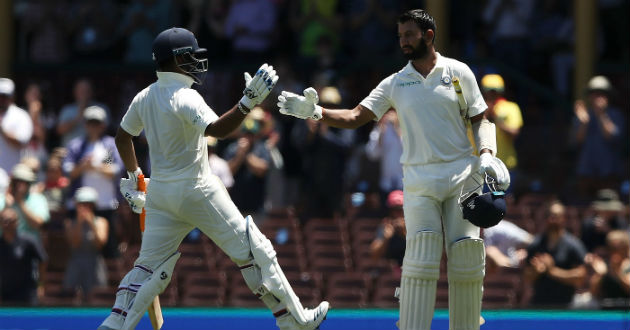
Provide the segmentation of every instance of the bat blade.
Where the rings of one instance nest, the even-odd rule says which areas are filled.
[[[154,330],[160,330],[164,322],[160,304],[158,296],[156,296],[153,301],[149,307],[148,312],[151,323]]]

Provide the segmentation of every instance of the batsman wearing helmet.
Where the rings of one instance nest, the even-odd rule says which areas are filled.
[[[409,61],[403,69],[386,78],[355,108],[339,110],[324,109],[317,105],[318,99],[317,92],[312,88],[305,89],[303,97],[286,91],[278,97],[281,113],[305,119],[320,120],[331,126],[345,128],[356,128],[372,120],[378,120],[391,108],[396,109],[399,118],[403,144],[402,162],[404,177],[404,215],[406,222],[406,253],[403,261],[400,296],[400,329],[429,330],[433,316],[443,245],[448,256],[449,308],[450,330],[479,330],[485,259],[484,247],[479,228],[474,222],[485,227],[499,221],[502,214],[493,209],[500,204],[500,192],[509,187],[509,176],[502,162],[495,157],[496,147],[495,127],[483,115],[487,107],[471,70],[466,64],[439,54],[435,49],[436,26],[433,18],[425,11],[417,9],[404,12],[397,21],[400,47]],[[476,144],[481,156],[473,156],[473,147],[467,138],[466,121],[471,121]],[[490,195],[479,195],[486,175],[498,190]],[[460,195],[473,191],[478,195],[464,199],[467,203],[460,206]],[[466,222],[462,208],[466,210],[473,220]]]
[[[153,57],[158,67],[157,81],[137,94],[123,118],[116,136],[116,144],[128,173],[128,179],[121,179],[121,191],[136,213],[146,209],[146,226],[139,255],[132,270],[121,280],[111,314],[104,321],[98,329],[134,329],[155,297],[163,291],[170,281],[179,253],[177,249],[185,236],[194,228],[198,228],[212,239],[239,267],[248,286],[272,312],[280,329],[316,329],[325,318],[328,310],[328,302],[323,302],[314,309],[304,309],[279,266],[273,245],[259,230],[250,216],[244,218],[230,198],[223,184],[210,171],[205,136],[224,137],[237,128],[251,109],[265,99],[279,79],[273,67],[263,64],[253,78],[246,72],[244,95],[236,105],[220,117],[207,105],[199,93],[190,87],[195,83],[201,84],[207,68],[207,59],[199,58],[206,50],[199,47],[193,34],[184,28],[171,28],[159,34],[153,42]],[[138,177],[142,172],[138,165],[131,137],[141,134],[143,129],[149,144],[152,175],[146,194],[138,189]]]

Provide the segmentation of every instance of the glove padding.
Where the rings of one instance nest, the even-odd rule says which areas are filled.
[[[243,92],[243,96],[239,102],[250,110],[260,103],[262,103],[276,84],[279,78],[272,66],[268,66],[265,62],[257,71],[253,78],[246,71],[244,74],[245,84],[245,88]]]
[[[482,153],[479,158],[480,159],[479,168],[479,174],[486,174],[490,176],[496,180],[496,183],[499,190],[503,191],[507,190],[510,184],[510,177],[509,172],[507,168],[503,162],[497,157],[493,156],[489,153]]]
[[[278,97],[279,102],[277,104],[279,108],[279,112],[286,115],[290,115],[302,119],[311,119],[318,120],[322,118],[322,107],[317,105],[319,100],[317,91],[314,88],[310,87],[303,91],[304,97],[290,92],[284,91]]]
[[[146,200],[146,192],[138,191],[137,185],[137,181],[130,179],[121,178],[120,183],[120,191],[122,195],[127,201],[131,207],[133,212],[138,214],[142,213],[142,209],[144,208]],[[144,179],[146,185],[148,185],[150,181],[149,177]]]

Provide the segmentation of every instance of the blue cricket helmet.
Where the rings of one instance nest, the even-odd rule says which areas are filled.
[[[194,34],[188,30],[183,28],[174,27],[161,32],[155,39],[152,46],[153,56],[153,60],[157,63],[159,63],[179,55],[184,55],[176,59],[177,65],[185,72],[194,79],[196,83],[201,84],[203,78],[197,75],[208,70],[208,59],[197,59],[197,55],[205,53],[207,50],[204,48],[200,48]]]

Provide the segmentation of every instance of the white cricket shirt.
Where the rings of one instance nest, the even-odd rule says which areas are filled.
[[[190,88],[193,83],[193,79],[185,75],[171,72],[157,72],[158,80],[136,95],[123,119],[120,126],[131,135],[137,136],[144,130],[148,142],[151,162],[151,179],[159,181],[172,181],[186,179],[197,179],[206,178],[211,174],[208,162],[207,144],[204,134],[206,127],[219,118],[216,114],[205,102],[198,92]]]
[[[467,137],[465,123],[461,116],[457,96],[452,83],[452,77],[459,77],[465,99],[469,107],[468,117],[472,117],[485,111],[487,107],[478,86],[474,75],[467,65],[454,59],[444,57],[437,53],[437,61],[435,66],[425,79],[410,63],[400,71],[384,79],[360,104],[373,112],[379,120],[392,106],[397,112],[400,123],[403,145],[403,151],[400,160],[403,165],[419,165],[452,161],[472,154],[473,149]]]

